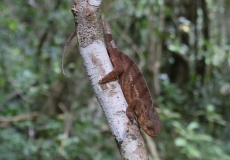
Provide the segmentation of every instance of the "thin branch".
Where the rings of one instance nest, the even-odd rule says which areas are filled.
[[[146,144],[148,149],[154,160],[160,160],[159,155],[157,150],[156,145],[152,138],[151,138],[144,133],[143,132],[145,140],[147,144]]]
[[[58,105],[59,107],[63,112],[65,116],[65,129],[63,135],[63,139],[62,137],[61,144],[59,150],[63,150],[65,146],[67,138],[69,137],[70,132],[73,120],[74,120],[73,115],[73,114],[69,112],[66,106],[62,103],[61,103]]]
[[[38,112],[33,112],[31,113],[26,114],[22,115],[18,115],[13,117],[1,117],[0,120],[0,128],[6,127],[7,126],[11,123],[16,122],[28,120],[32,120],[36,119],[39,115]]]

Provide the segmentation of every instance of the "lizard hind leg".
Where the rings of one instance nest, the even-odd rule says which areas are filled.
[[[99,84],[102,84],[110,82],[116,80],[118,76],[122,74],[124,71],[124,67],[121,62],[121,58],[119,52],[115,49],[109,46],[107,49],[108,55],[109,53],[110,59],[111,61],[113,66],[114,66],[113,70],[100,80],[99,79]]]
[[[113,70],[100,80],[99,79],[99,84],[102,84],[110,82],[116,80],[119,75],[123,72],[123,67],[115,67]]]

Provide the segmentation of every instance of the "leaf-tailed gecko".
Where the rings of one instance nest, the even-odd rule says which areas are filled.
[[[113,70],[100,80],[99,79],[99,84],[107,83],[115,80],[118,78],[120,84],[123,92],[128,104],[126,111],[126,115],[132,122],[136,117],[139,125],[149,136],[153,137],[157,137],[160,131],[161,125],[160,120],[158,114],[156,110],[153,106],[153,101],[149,90],[146,82],[141,72],[138,67],[132,59],[117,49],[113,40],[109,25],[105,22],[103,23],[105,39],[107,47],[107,50],[114,68]]]

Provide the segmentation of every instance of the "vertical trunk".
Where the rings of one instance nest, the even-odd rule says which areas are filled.
[[[153,80],[154,93],[155,95],[159,95],[160,93],[159,74],[160,66],[160,60],[162,52],[162,44],[163,42],[162,37],[161,35],[164,29],[164,0],[163,0],[161,6],[159,13],[159,26],[158,24],[159,31],[159,35],[157,41],[155,40],[153,35],[152,34],[148,34],[150,35],[149,40],[149,52],[151,59],[151,67],[150,65],[151,70],[153,73]],[[153,19],[152,15],[149,15],[148,19],[149,23],[149,33],[150,33],[154,30],[153,25]]]
[[[109,58],[104,42],[103,35],[102,24],[100,12],[100,8],[101,1],[95,0],[75,0],[73,6],[72,11],[74,15],[76,28],[77,38],[79,45],[80,54],[82,55],[85,67],[95,93],[97,99],[103,110],[105,114],[110,128],[115,138],[119,148],[121,156],[121,159],[130,160],[147,160],[148,158],[143,139],[138,128],[135,124],[131,124],[128,119],[126,115],[126,110],[127,104],[124,96],[120,87],[119,83],[116,81],[101,85],[99,85],[98,81],[107,74],[112,71],[112,65]]]
[[[230,15],[230,11],[229,7],[226,7],[225,10],[224,18],[225,22],[225,27],[224,25],[226,32],[227,36],[226,34],[227,42],[225,43],[230,44],[230,26],[229,28],[230,24],[230,20],[229,15]],[[228,1],[226,0],[224,4],[226,5],[224,6],[230,6],[230,1]]]
[[[202,31],[204,39],[204,41],[208,41],[209,39],[209,21],[207,5],[206,0],[201,0],[200,3],[203,14],[203,24]],[[205,76],[206,63],[205,65],[205,58],[204,56],[200,54],[199,56],[196,56],[196,73],[200,79],[201,84],[205,83],[204,82]],[[207,47],[206,44],[203,44],[202,49],[205,53],[207,51]]]

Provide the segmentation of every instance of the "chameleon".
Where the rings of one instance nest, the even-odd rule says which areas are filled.
[[[111,33],[110,28],[108,23],[104,22],[103,25],[104,30],[105,42],[107,47],[107,51],[111,60],[113,67],[114,67],[112,71],[99,80],[99,84],[104,84],[118,79],[120,85],[127,102],[128,106],[126,110],[126,114],[132,123],[136,118],[139,125],[147,135],[154,138],[157,137],[160,132],[161,126],[160,119],[156,110],[153,106],[153,101],[145,79],[142,74],[140,70],[133,60],[130,57],[118,50],[115,44]]]
[[[153,106],[153,101],[149,90],[146,82],[140,70],[133,60],[128,56],[117,49],[114,42],[110,29],[109,24],[103,21],[104,36],[107,47],[107,51],[110,57],[114,69],[99,81],[99,84],[104,84],[118,79],[125,97],[128,104],[126,111],[126,114],[132,123],[137,117],[138,125],[143,129],[145,133],[151,137],[157,137],[160,132],[161,126],[160,120],[158,114],[156,110]],[[69,37],[64,46],[62,54],[62,71],[65,76],[63,64],[63,60],[65,55],[66,50],[72,40],[76,36],[76,32],[73,32]]]

